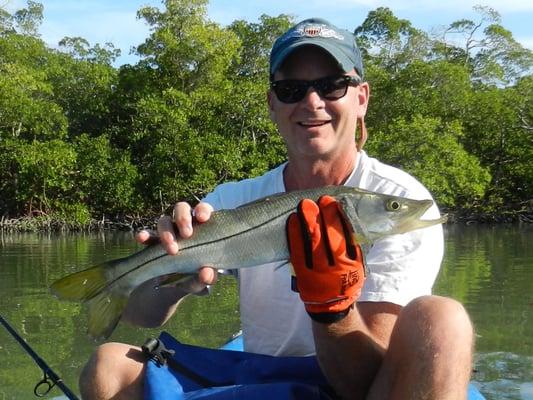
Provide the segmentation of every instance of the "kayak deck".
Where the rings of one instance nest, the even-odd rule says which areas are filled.
[[[227,342],[219,348],[224,350],[243,351],[243,339],[241,331],[235,335]],[[467,400],[485,400],[485,398],[474,384],[470,383],[468,389],[468,393]]]

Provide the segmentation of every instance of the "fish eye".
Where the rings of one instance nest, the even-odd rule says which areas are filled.
[[[389,200],[386,205],[386,209],[389,211],[396,211],[400,210],[401,206],[400,202],[396,200]]]

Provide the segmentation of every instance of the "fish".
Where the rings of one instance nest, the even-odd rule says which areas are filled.
[[[345,186],[328,186],[319,188],[281,193],[262,198],[233,209],[219,210],[212,213],[209,220],[200,224],[195,223],[192,237],[178,240],[179,254],[170,256],[160,244],[151,245],[129,256],[109,261],[85,270],[71,274],[52,283],[51,292],[60,299],[86,303],[88,310],[88,334],[96,340],[109,337],[118,323],[132,291],[141,284],[156,277],[170,276],[172,281],[195,274],[201,266],[210,266],[222,270],[243,268],[283,261],[288,264],[289,254],[285,230],[286,222],[290,214],[296,211],[298,203],[305,198],[317,201],[322,195],[330,195],[336,199],[352,231],[354,242],[366,248],[376,241],[389,235],[400,234],[446,222],[446,216],[429,220],[419,218],[434,204],[432,200],[417,200],[372,192]]]

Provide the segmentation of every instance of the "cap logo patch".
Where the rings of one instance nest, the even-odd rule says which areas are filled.
[[[313,37],[315,36],[319,36],[320,32],[321,32],[321,28],[316,26],[310,26],[304,28],[304,34],[307,36]]]
[[[330,28],[324,24],[315,24],[311,25],[299,26],[291,32],[287,33],[282,39],[283,42],[292,38],[312,37],[333,38],[341,41],[345,39],[340,33]]]

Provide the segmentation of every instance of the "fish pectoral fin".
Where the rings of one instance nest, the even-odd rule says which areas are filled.
[[[98,294],[86,302],[88,309],[88,334],[95,339],[104,339],[110,336],[118,323],[125,308],[128,300],[127,296],[105,290]]]
[[[193,278],[193,275],[189,274],[175,273],[174,274],[166,275],[157,285],[158,288],[162,288],[175,286],[189,279]]]

